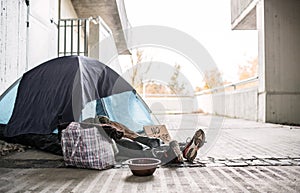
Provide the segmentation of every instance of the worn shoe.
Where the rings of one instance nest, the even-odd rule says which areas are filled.
[[[197,153],[200,147],[202,147],[205,141],[205,134],[203,130],[201,129],[200,129],[196,131],[192,139],[186,146],[183,150],[183,157],[189,161],[189,162],[193,162],[197,155]]]

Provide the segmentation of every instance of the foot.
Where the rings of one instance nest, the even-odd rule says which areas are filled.
[[[201,129],[200,129],[196,131],[192,139],[186,146],[183,151],[183,157],[187,159],[189,162],[193,162],[197,155],[197,153],[200,147],[202,147],[205,141],[205,134],[203,130]]]
[[[157,148],[152,149],[154,157],[160,159],[163,165],[171,163],[182,163],[183,161],[183,157],[182,152],[181,152],[177,141],[173,140],[167,145],[163,145]]]
[[[176,162],[181,162],[179,163],[183,162],[184,158],[183,160],[183,155],[180,149],[179,145],[177,141],[174,140],[169,143],[170,148],[175,155]]]

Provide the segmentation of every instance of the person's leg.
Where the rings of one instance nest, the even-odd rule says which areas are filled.
[[[56,134],[52,134],[54,133],[44,135],[38,134],[25,134],[12,137],[5,137],[3,133],[6,125],[0,124],[0,139],[5,141],[9,143],[15,143],[27,146],[29,146],[58,155],[63,155],[59,136]]]
[[[120,123],[112,121],[111,121],[108,123],[112,125],[120,131],[122,131],[124,133],[124,137],[129,139],[133,140],[141,135],[139,135],[139,134],[131,130],[124,125]]]
[[[111,127],[117,129],[117,131],[123,132],[124,133],[124,137],[132,140],[133,139],[140,135],[131,130],[124,125],[120,123],[113,121],[111,121],[108,117],[104,116],[97,116],[94,118],[89,118],[84,120],[83,122],[86,123],[101,124],[105,124],[113,126]]]
[[[83,129],[86,128],[96,127],[99,130],[100,134],[101,134],[111,139],[118,140],[116,139],[121,139],[124,135],[124,133],[120,131],[115,128],[110,126],[109,124],[103,125],[99,125],[101,124],[97,123],[81,122],[80,125]]]
[[[118,131],[125,133],[123,137],[129,139],[143,144],[149,146],[147,147],[154,148],[160,146],[161,144],[160,140],[157,138],[151,138],[146,136],[142,136],[135,132],[131,130],[126,126],[118,122],[112,121],[107,117],[105,116],[97,116],[96,118],[92,118],[84,120],[84,122],[89,122],[105,124],[110,125]]]
[[[0,124],[0,140],[4,140],[4,130],[6,126],[5,124]]]
[[[155,148],[160,146],[161,145],[161,141],[157,138],[153,138],[145,136],[142,136],[135,132],[129,129],[129,128],[122,124],[117,122],[111,121],[108,123],[111,124],[118,129],[124,133],[124,137],[132,140],[143,144],[146,145],[151,148]]]
[[[40,150],[44,151],[58,155],[63,155],[62,150],[61,144],[57,134],[49,134],[45,135],[35,134],[22,134],[24,135],[20,135],[13,137],[5,137],[5,141],[9,142],[10,143],[16,143],[21,144],[26,146],[30,146]]]
[[[116,155],[117,159],[123,159],[143,157],[154,158],[154,156],[152,151],[153,150],[137,142],[133,141],[129,139],[124,138],[122,139],[116,140],[117,147],[119,151],[117,152],[120,152]]]

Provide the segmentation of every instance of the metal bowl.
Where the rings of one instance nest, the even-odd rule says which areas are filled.
[[[126,163],[129,167],[134,176],[148,176],[153,175],[157,167],[161,162],[159,159],[151,158],[134,158],[126,161]]]

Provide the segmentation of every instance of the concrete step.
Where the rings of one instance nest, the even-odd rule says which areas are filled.
[[[0,167],[3,168],[53,168],[64,167],[64,164],[63,157],[33,149],[29,149],[24,152],[10,152],[8,155],[0,157]]]

